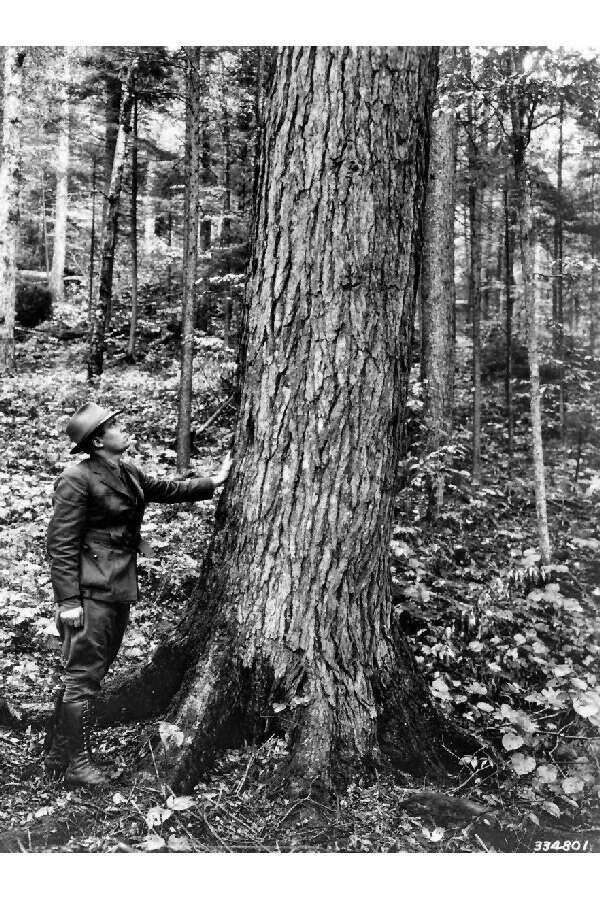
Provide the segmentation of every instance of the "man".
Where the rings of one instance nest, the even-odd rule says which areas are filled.
[[[70,453],[86,452],[89,457],[65,470],[56,482],[53,503],[53,515],[48,528],[47,545],[64,666],[63,683],[57,697],[48,742],[51,746],[46,758],[47,772],[64,775],[68,785],[102,786],[107,781],[91,760],[90,743],[93,703],[102,681],[118,652],[129,617],[130,604],[138,599],[137,554],[149,547],[139,534],[146,502],[174,503],[208,499],[227,478],[231,462],[228,454],[216,476],[195,478],[179,481],[158,479],[148,475],[130,461],[120,459],[131,441],[117,420],[117,413],[91,402],[81,407],[69,421],[65,432],[75,444]]]

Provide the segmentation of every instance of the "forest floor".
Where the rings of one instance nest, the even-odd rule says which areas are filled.
[[[58,336],[80,324],[77,305],[66,302],[52,321],[30,332],[18,346],[18,373],[0,385],[0,606],[0,852],[360,851],[365,852],[580,852],[600,850],[600,714],[598,601],[600,597],[600,535],[596,514],[600,466],[594,445],[583,445],[577,466],[575,449],[547,440],[548,492],[555,566],[540,574],[525,414],[518,423],[515,458],[508,474],[499,384],[491,381],[486,390],[484,481],[474,486],[468,471],[468,375],[462,375],[462,422],[457,428],[447,507],[435,527],[427,523],[420,506],[422,467],[416,454],[406,464],[414,477],[398,498],[392,565],[395,606],[442,712],[482,739],[482,751],[460,759],[460,774],[442,787],[410,776],[385,773],[352,784],[329,805],[309,799],[293,801],[269,792],[268,772],[286,748],[276,739],[223,752],[191,795],[177,798],[156,776],[132,773],[139,751],[140,725],[106,728],[97,734],[98,750],[109,758],[110,788],[101,792],[72,791],[43,775],[40,709],[49,710],[59,674],[52,596],[44,549],[54,479],[70,461],[63,429],[67,417],[88,398],[82,338],[65,341]],[[143,532],[160,554],[140,563],[141,596],[114,670],[116,674],[146,658],[179,617],[211,534],[214,503],[148,508]],[[132,456],[155,474],[173,474],[178,380],[177,345],[171,334],[142,321],[143,344],[138,365],[125,364],[123,335],[113,334],[106,370],[94,399],[113,408],[125,407],[126,421],[136,439]],[[217,336],[198,337],[194,381],[196,424],[201,425],[228,397],[236,356]],[[195,472],[214,473],[230,444],[233,410],[229,406],[200,437],[192,464]]]

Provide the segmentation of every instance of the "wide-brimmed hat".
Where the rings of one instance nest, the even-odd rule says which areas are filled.
[[[100,426],[123,411],[123,409],[119,409],[115,411],[102,407],[93,402],[88,402],[79,409],[71,418],[66,427],[66,432],[70,439],[76,444],[71,450],[71,454],[81,452],[81,444]]]

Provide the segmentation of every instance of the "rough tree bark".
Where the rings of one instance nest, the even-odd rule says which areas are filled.
[[[455,314],[454,247],[456,128],[454,111],[445,108],[449,97],[441,94],[431,128],[431,145],[428,188],[425,212],[423,262],[420,290],[421,302],[421,375],[424,385],[424,423],[426,431],[425,451],[429,457],[428,504],[429,515],[434,518],[442,511],[444,497],[444,472],[450,461],[446,454],[442,459],[439,451],[449,441],[452,429],[454,370]],[[440,55],[440,79],[449,74],[455,57],[455,48],[442,48]]]
[[[64,271],[66,252],[68,198],[68,191],[70,128],[70,100],[69,96],[71,57],[70,49],[65,46],[64,51],[63,71],[62,80],[60,84],[60,106],[55,170],[56,177],[55,218],[52,264],[49,282],[49,286],[55,299],[61,301],[64,297]]]
[[[528,330],[528,353],[530,373],[530,407],[531,413],[533,469],[537,521],[541,560],[544,565],[549,564],[551,555],[547,515],[543,443],[542,436],[539,362],[536,314],[536,293],[534,289],[533,245],[533,228],[531,204],[531,188],[526,157],[536,104],[529,96],[520,79],[523,74],[524,56],[528,48],[511,48],[509,55],[511,132],[512,151],[515,179],[515,204],[517,216],[524,299]]]
[[[123,88],[119,128],[113,161],[112,174],[107,203],[107,211],[104,219],[102,241],[102,256],[98,291],[92,310],[88,358],[88,380],[101,375],[103,370],[105,333],[109,306],[111,302],[114,259],[117,241],[121,187],[126,156],[128,136],[131,128],[131,113],[133,102],[133,84],[138,60],[134,60],[122,74]]]
[[[232,472],[217,511],[215,530],[196,595],[176,634],[140,676],[106,697],[101,715],[158,712],[177,688],[166,717],[181,737],[169,753],[169,781],[179,790],[189,790],[216,747],[279,728],[290,738],[285,778],[292,793],[325,789],[386,755],[400,766],[433,773],[444,771],[456,734],[437,713],[394,616],[391,603],[388,552],[418,273],[432,93],[435,83],[437,50],[428,48],[335,48],[283,48],[266,121],[265,144],[259,179],[258,230],[263,236],[252,259],[247,357]]]
[[[196,282],[198,251],[198,232],[200,209],[200,108],[201,90],[199,71],[201,47],[187,47],[186,51],[187,59],[186,84],[186,101],[187,105],[186,126],[185,223],[181,350],[181,369],[177,437],[177,470],[182,473],[189,467],[191,444],[192,391]]]
[[[15,301],[16,287],[16,248],[19,220],[19,203],[21,172],[21,111],[22,73],[26,50],[21,47],[4,47],[4,85],[2,147],[0,170],[0,372],[13,371],[15,363],[14,346]]]

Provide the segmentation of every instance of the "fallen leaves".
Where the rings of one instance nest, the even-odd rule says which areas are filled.
[[[518,752],[520,753],[514,753],[511,757],[511,764],[517,775],[522,776],[527,775],[534,771],[536,767],[536,762],[535,757]]]
[[[536,770],[536,777],[544,784],[550,784],[556,782],[558,775],[558,768],[554,765],[539,765]]]
[[[523,737],[513,732],[506,732],[502,737],[502,744],[505,749],[509,751],[516,750],[523,745],[524,741]]]
[[[561,783],[563,791],[568,795],[576,795],[581,793],[584,788],[584,781],[576,776],[571,776],[564,779]]]

